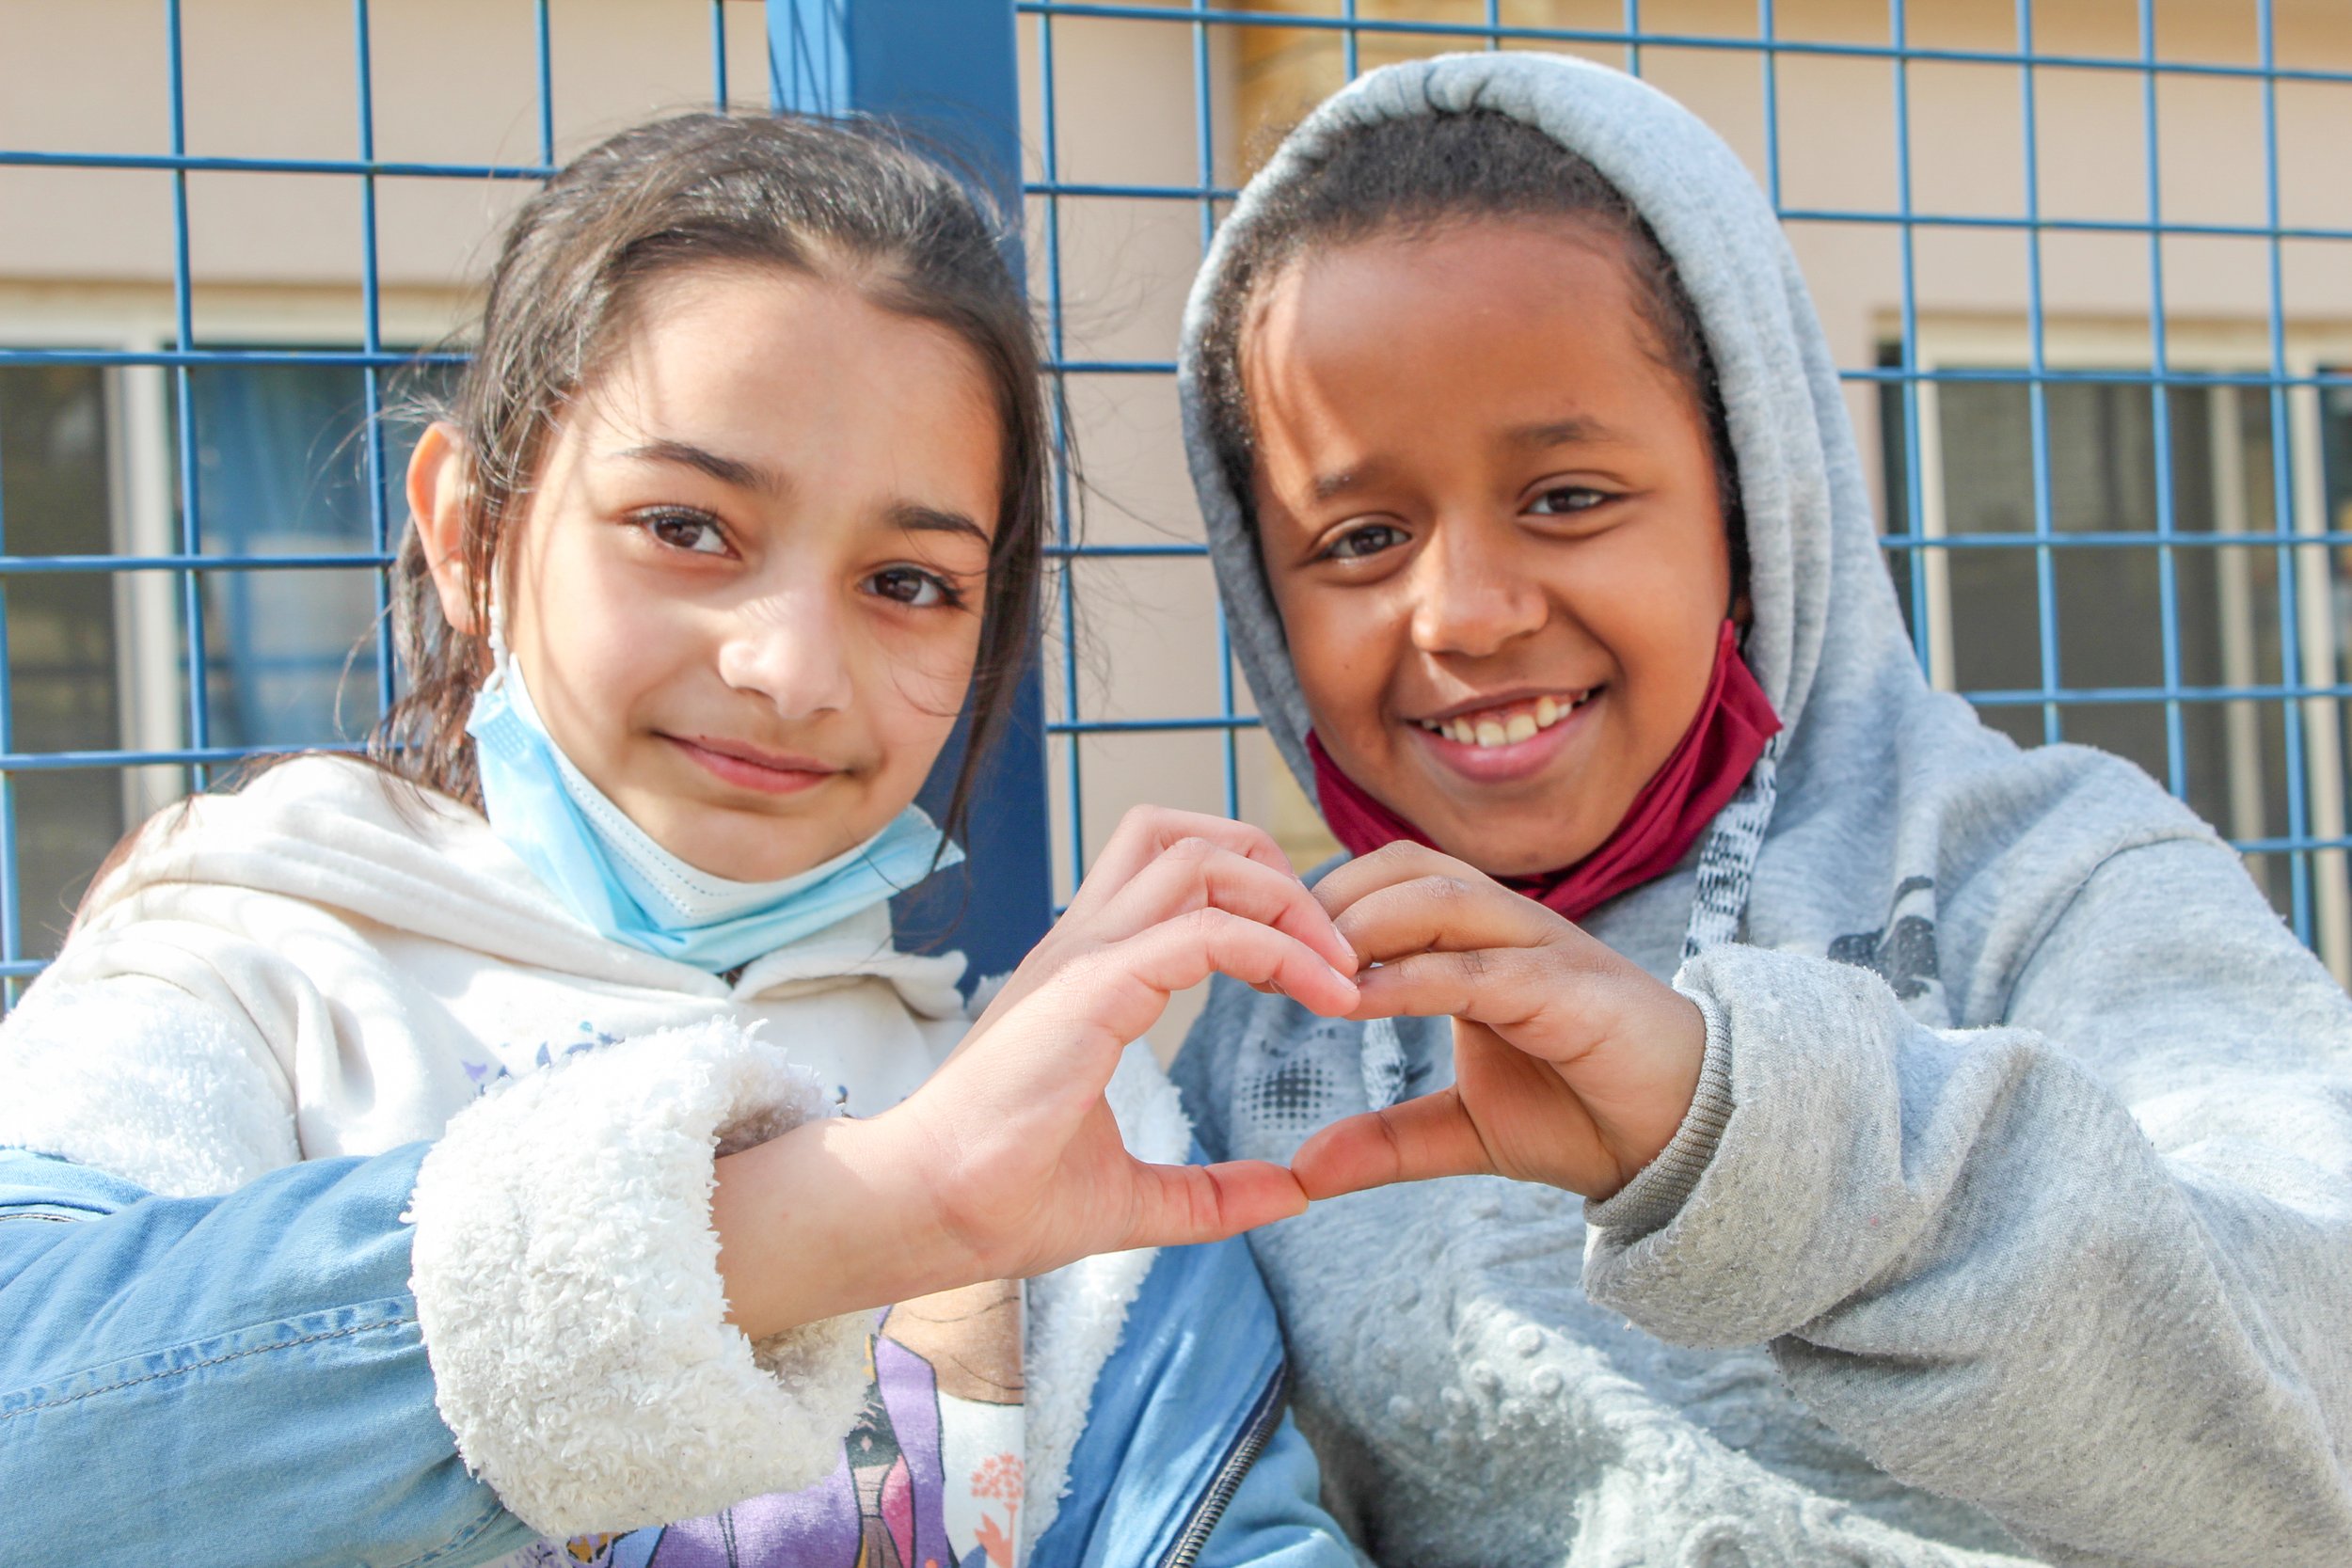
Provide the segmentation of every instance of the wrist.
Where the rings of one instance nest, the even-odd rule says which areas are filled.
[[[1683,1132],[1700,1093],[1709,1041],[1708,1015],[1690,998],[1661,985],[1660,1006],[1631,1031],[1644,1040],[1647,1082],[1597,1121],[1603,1146],[1617,1169],[1618,1181],[1612,1194],[1591,1195],[1601,1200],[1623,1189],[1654,1164]]]
[[[972,1280],[957,1265],[957,1252],[936,1219],[931,1184],[924,1178],[920,1150],[887,1116],[869,1119],[835,1117],[807,1123],[781,1136],[717,1161],[711,1210],[730,1321],[755,1343],[809,1323],[888,1305]]]
[[[1709,1005],[1693,998],[1703,1022],[1704,1041],[1700,1072],[1687,1108],[1669,1141],[1617,1192],[1587,1205],[1587,1223],[1629,1236],[1640,1236],[1662,1227],[1677,1214],[1711,1165],[1735,1107],[1731,1084],[1730,1044],[1719,1016]]]

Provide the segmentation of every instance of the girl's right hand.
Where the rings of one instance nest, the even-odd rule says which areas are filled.
[[[1104,1095],[1123,1049],[1159,1019],[1170,995],[1217,973],[1284,992],[1322,1016],[1343,1017],[1357,1005],[1353,951],[1264,832],[1222,818],[1143,807],[1127,815],[1062,919],[1020,966],[947,1061],[904,1103],[871,1118],[816,1122],[723,1161],[713,1207],[734,1320],[755,1339],[795,1324],[981,1280],[1035,1275],[1093,1253],[1214,1241],[1304,1211],[1307,1197],[1287,1168],[1257,1161],[1199,1166],[1145,1164],[1128,1154]]]

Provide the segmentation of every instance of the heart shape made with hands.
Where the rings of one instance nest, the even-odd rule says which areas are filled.
[[[1311,1200],[1380,1185],[1454,1175],[1489,1174],[1559,1186],[1597,1200],[1615,1194],[1671,1142],[1692,1104],[1705,1053],[1707,1023],[1696,1006],[1563,917],[1455,858],[1402,840],[1341,865],[1314,888],[1315,898],[1357,959],[1358,1003],[1349,1017],[1448,1016],[1454,1020],[1454,1083],[1445,1089],[1332,1123],[1311,1135],[1293,1156],[1291,1170]]]

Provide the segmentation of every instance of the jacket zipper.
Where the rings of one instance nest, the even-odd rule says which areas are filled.
[[[1268,1442],[1280,1418],[1286,1402],[1287,1367],[1279,1366],[1251,1408],[1207,1492],[1202,1497],[1168,1555],[1162,1559],[1158,1568],[1192,1568],[1242,1481]]]

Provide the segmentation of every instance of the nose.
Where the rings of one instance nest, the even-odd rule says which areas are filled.
[[[1411,631],[1415,647],[1422,653],[1476,658],[1493,656],[1517,639],[1541,629],[1549,616],[1549,604],[1536,575],[1524,569],[1507,537],[1483,519],[1441,520],[1429,546],[1413,564]]]
[[[763,698],[786,720],[801,720],[850,706],[853,686],[842,618],[831,594],[812,590],[776,592],[730,606],[719,646],[718,672],[729,688]]]

